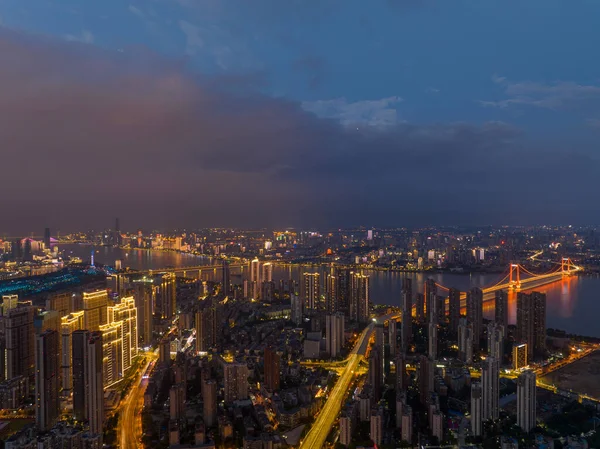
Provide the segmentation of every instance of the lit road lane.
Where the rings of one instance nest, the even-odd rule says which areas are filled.
[[[141,411],[143,404],[144,394],[148,383],[148,379],[142,379],[143,374],[146,372],[151,362],[156,360],[156,353],[148,353],[147,356],[149,360],[144,367],[140,369],[132,386],[126,398],[123,400],[120,415],[118,429],[119,439],[119,447],[122,449],[136,449],[142,446],[140,442],[142,435]]]
[[[341,409],[342,404],[354,376],[354,372],[357,368],[360,361],[364,355],[368,346],[368,342],[372,334],[375,325],[371,323],[363,331],[349,357],[347,365],[343,373],[336,383],[330,395],[309,432],[301,444],[299,448],[310,449],[320,449],[323,447],[327,437]]]

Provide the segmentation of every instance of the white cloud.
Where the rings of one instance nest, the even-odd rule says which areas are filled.
[[[179,26],[181,30],[186,36],[186,53],[189,55],[194,55],[200,49],[204,47],[204,41],[200,35],[200,28],[184,20],[179,20]]]
[[[131,13],[141,18],[145,18],[145,16],[143,12],[138,8],[133,5],[129,5],[129,7],[128,8]]]
[[[385,127],[394,125],[399,122],[398,118],[397,107],[403,100],[398,95],[377,100],[366,100],[354,102],[348,102],[345,98],[341,98],[326,100],[321,100],[310,102],[303,102],[302,106],[306,111],[311,112],[320,117],[325,118],[337,119],[343,124],[348,126],[359,125],[367,125],[377,127]]]
[[[92,44],[94,41],[94,35],[88,30],[83,30],[80,35],[73,35],[69,34],[65,36],[66,41],[82,42],[80,43]]]
[[[536,107],[555,110],[583,104],[592,101],[596,101],[600,100],[600,86],[594,85],[585,85],[572,82],[566,82],[562,81],[551,83],[544,83],[527,81],[514,83],[509,81],[504,77],[494,75],[491,81],[504,87],[504,93],[507,98],[496,101],[480,101],[481,106],[491,107],[506,108],[517,105],[531,106]]]

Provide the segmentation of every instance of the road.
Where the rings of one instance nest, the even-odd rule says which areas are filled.
[[[300,448],[305,449],[320,449],[325,446],[325,442],[334,424],[341,409],[343,402],[359,364],[367,350],[371,336],[373,332],[375,323],[370,323],[362,332],[348,358],[346,367],[342,374],[336,383],[325,404],[317,417],[315,422],[305,438],[301,443]],[[382,322],[393,317],[389,315],[378,319],[381,323]]]
[[[119,445],[120,449],[136,449],[141,446],[142,428],[141,411],[143,407],[144,394],[148,383],[148,379],[142,379],[143,374],[146,372],[151,362],[156,361],[156,354],[152,353],[147,354],[148,361],[137,374],[133,384],[126,398],[122,399],[119,422],[117,430]]]

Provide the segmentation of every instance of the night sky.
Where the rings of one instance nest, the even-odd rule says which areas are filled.
[[[109,228],[119,215],[123,229],[219,226],[387,226],[515,224],[594,224],[600,222],[600,209],[596,206],[600,180],[600,61],[598,57],[600,1],[374,0],[125,0],[0,0],[0,30],[0,233],[39,232],[46,226],[62,230]]]

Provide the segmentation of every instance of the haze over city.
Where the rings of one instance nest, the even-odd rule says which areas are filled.
[[[599,63],[592,57],[600,32],[595,24],[600,8],[596,2],[497,2],[371,1],[367,7],[361,1],[160,1],[104,2],[6,0],[0,6],[0,17],[3,159],[3,184],[16,187],[0,200],[4,215],[0,232],[32,232],[32,221],[67,231],[101,227],[108,217],[118,216],[132,227],[175,228],[202,226],[317,226],[467,224],[594,224],[600,215],[588,202],[600,170],[596,148],[600,115]]]

